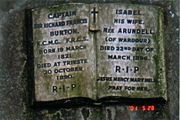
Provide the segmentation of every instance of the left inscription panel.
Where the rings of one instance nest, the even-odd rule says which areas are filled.
[[[34,61],[34,67],[35,89],[35,97],[36,101],[51,101],[71,98],[76,97],[83,97],[94,98],[95,96],[93,90],[95,86],[94,82],[95,78],[95,65],[94,67],[95,60],[93,44],[93,35],[90,34],[88,30],[89,24],[89,6],[82,4],[70,4],[68,5],[62,5],[45,8],[33,9],[32,12],[33,41]]]

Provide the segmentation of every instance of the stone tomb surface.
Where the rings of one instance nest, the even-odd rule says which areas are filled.
[[[166,86],[163,35],[163,12],[161,8],[157,6],[124,4],[116,4],[111,3],[107,4],[72,4],[60,5],[49,7],[32,9],[33,46],[34,64],[35,101],[52,101],[80,97],[89,98],[95,100],[102,98],[109,97],[142,98],[162,98],[167,99]]]

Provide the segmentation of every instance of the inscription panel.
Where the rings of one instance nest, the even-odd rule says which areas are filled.
[[[79,97],[83,97],[97,100],[104,97],[111,97],[144,98],[162,98],[167,99],[166,88],[164,52],[163,33],[163,10],[156,6],[144,5],[116,4],[110,3],[108,4],[69,4],[37,9],[32,9],[33,37],[34,65],[35,91],[35,97],[36,101],[51,101]]]
[[[163,16],[162,11],[160,8],[153,6],[149,6],[133,5],[103,4],[98,6],[100,32],[97,33],[98,40],[97,43],[97,69],[98,77],[97,82],[98,90],[98,97],[116,96],[136,98],[149,98],[164,97],[166,100],[166,85],[164,63],[163,26],[162,27]]]
[[[37,101],[45,101],[62,99],[76,97],[92,97],[94,93],[92,91],[94,87],[95,73],[94,75],[95,67],[94,65],[95,61],[95,56],[92,36],[89,32],[88,25],[89,27],[89,8],[87,5],[77,4],[70,4],[68,5],[60,5],[56,7],[43,8],[39,9],[34,9],[32,13],[33,19],[33,37],[34,55],[35,91],[35,96]]]

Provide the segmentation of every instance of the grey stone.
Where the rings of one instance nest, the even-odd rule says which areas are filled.
[[[159,5],[164,7],[165,11],[165,37],[165,48],[166,72],[166,76],[168,84],[168,101],[164,104],[158,104],[155,112],[147,112],[137,111],[131,112],[128,105],[115,105],[100,107],[84,107],[65,109],[66,108],[52,109],[47,109],[32,108],[29,101],[32,99],[29,95],[27,84],[27,70],[29,66],[25,66],[26,60],[26,56],[25,50],[21,49],[25,46],[23,45],[24,31],[24,9],[27,8],[45,6],[56,4],[59,4],[63,2],[73,2],[71,1],[62,1],[58,0],[54,1],[46,0],[28,0],[24,3],[20,0],[13,1],[8,3],[4,0],[5,1],[0,1],[0,62],[0,120],[48,120],[52,119],[67,120],[69,119],[74,120],[82,120],[86,119],[93,120],[111,120],[109,119],[120,120],[121,117],[124,120],[179,120],[179,107],[178,109],[179,98],[178,96],[179,90],[178,86],[179,82],[179,58],[178,54],[179,50],[179,43],[177,40],[179,37],[179,17],[178,0],[137,0],[131,0],[125,1],[128,3],[155,4]],[[125,2],[121,0],[112,1],[108,0],[104,1],[97,1],[73,1],[76,2]],[[171,13],[175,16],[173,18]],[[62,115],[66,113],[66,115]]]

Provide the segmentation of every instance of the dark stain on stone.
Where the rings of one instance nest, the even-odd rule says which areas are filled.
[[[60,118],[60,114],[58,113],[57,113],[53,115],[52,119],[55,120],[63,120]]]
[[[69,112],[65,109],[62,109],[61,112],[63,117],[68,117],[69,116]]]
[[[0,1],[0,9],[3,11],[10,11],[8,10],[13,9],[16,1],[15,0],[7,1],[9,0],[5,1],[6,0],[2,1],[4,0]]]
[[[83,116],[84,120],[87,120],[90,114],[89,109],[83,108],[81,111],[81,112]]]
[[[63,109],[62,108],[61,113],[62,118],[66,120],[66,119],[69,120],[73,119],[76,120],[76,115],[75,117],[76,113],[76,110],[72,109]]]
[[[126,109],[118,109],[116,108],[115,118],[113,119],[118,120],[130,120],[130,118],[128,114],[128,110]],[[124,106],[124,108],[125,108],[125,107]]]
[[[108,120],[112,120],[112,116],[111,111],[110,109],[107,109],[107,113],[108,117],[107,115],[108,119]]]

